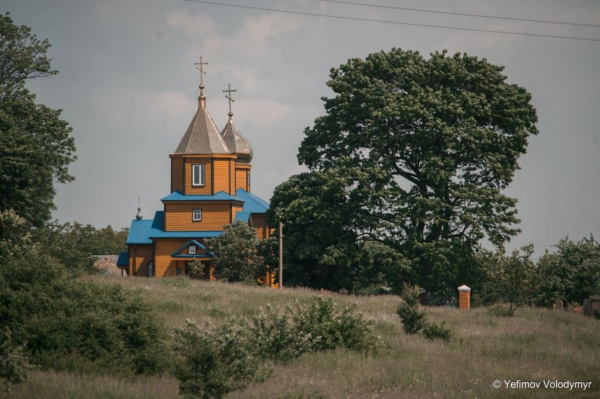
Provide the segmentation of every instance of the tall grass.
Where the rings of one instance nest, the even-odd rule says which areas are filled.
[[[600,321],[567,312],[525,308],[519,309],[513,318],[492,317],[485,309],[460,310],[448,308],[427,308],[427,317],[431,322],[444,323],[454,333],[451,341],[429,341],[420,336],[410,336],[404,333],[395,311],[400,300],[395,296],[367,297],[344,296],[304,289],[287,289],[281,290],[215,282],[197,282],[182,277],[161,279],[130,278],[95,276],[89,277],[100,283],[118,283],[128,289],[139,290],[158,309],[162,318],[172,327],[183,327],[187,318],[219,324],[230,315],[251,317],[268,304],[284,306],[297,300],[306,304],[316,295],[331,297],[341,306],[357,305],[358,311],[374,323],[374,333],[382,338],[384,346],[375,356],[344,350],[306,354],[289,364],[278,366],[266,382],[251,385],[245,390],[232,393],[227,397],[236,398],[413,398],[427,397],[450,398],[529,398],[600,397]],[[35,372],[29,382],[14,389],[14,398],[177,398],[177,382],[171,378],[121,380],[115,377],[96,377]],[[495,379],[532,381],[551,380],[592,381],[591,391],[565,390],[491,388]]]

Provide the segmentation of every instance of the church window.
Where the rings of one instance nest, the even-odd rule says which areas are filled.
[[[202,219],[202,210],[200,209],[194,209],[192,212],[193,221],[201,221]]]
[[[249,170],[245,173],[247,173],[247,187],[249,190],[250,184],[250,172]]]
[[[204,186],[205,184],[205,165],[201,164],[197,165],[193,165],[192,168],[192,172],[193,176],[192,183],[193,186]]]
[[[195,255],[196,253],[196,247],[194,245],[190,245],[192,246],[189,246],[189,254],[191,255]]]

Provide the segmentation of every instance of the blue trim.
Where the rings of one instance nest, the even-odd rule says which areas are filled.
[[[228,194],[223,191],[219,191],[219,192],[213,195],[185,195],[178,191],[172,193],[161,199],[161,201],[165,202],[176,201],[241,201],[240,199],[235,197]]]
[[[125,267],[129,266],[129,253],[127,252],[120,252],[117,261],[117,266],[121,267]]]
[[[189,247],[191,243],[192,244],[206,252],[206,247],[197,241],[193,239],[183,245],[170,255],[173,257],[196,257],[196,255],[187,254],[181,255],[179,255],[180,252],[187,247]],[[213,254],[207,254],[203,256],[211,257],[215,257],[214,256]],[[201,254],[196,254],[199,255]]]

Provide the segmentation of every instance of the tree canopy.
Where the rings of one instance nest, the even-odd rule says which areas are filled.
[[[331,71],[328,84],[335,96],[323,98],[325,114],[315,120],[314,126],[306,128],[305,137],[299,149],[298,160],[314,173],[332,171],[345,180],[340,199],[329,223],[342,230],[346,227],[355,231],[361,239],[383,243],[403,252],[415,265],[424,281],[416,282],[429,290],[440,284],[431,282],[435,270],[442,271],[458,264],[468,265],[450,272],[452,281],[460,274],[468,276],[469,255],[484,237],[499,247],[517,233],[516,200],[505,195],[503,191],[513,179],[520,155],[525,154],[529,136],[537,134],[537,117],[528,92],[518,85],[507,83],[502,67],[466,54],[448,55],[446,51],[433,53],[429,59],[416,52],[394,49],[368,55],[365,59],[352,59]],[[294,212],[310,215],[315,211],[310,198],[314,190],[308,190],[293,202],[275,201],[273,212],[278,215]],[[288,197],[289,184],[285,183],[276,189],[274,199]]]
[[[33,226],[40,227],[50,219],[55,194],[54,181],[64,183],[74,180],[68,172],[68,165],[76,159],[74,139],[70,135],[72,129],[67,122],[60,118],[61,110],[54,110],[42,104],[36,104],[34,95],[24,87],[27,80],[54,75],[58,72],[50,68],[50,60],[46,55],[50,45],[47,40],[40,41],[28,27],[15,25],[9,15],[0,15],[0,188],[0,211],[13,209]]]

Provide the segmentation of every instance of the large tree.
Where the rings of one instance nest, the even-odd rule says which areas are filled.
[[[498,247],[517,233],[516,200],[503,194],[518,168],[518,159],[526,150],[529,136],[538,133],[535,125],[537,118],[529,93],[519,85],[507,83],[503,68],[464,54],[448,55],[446,51],[437,52],[426,58],[416,52],[394,49],[369,55],[366,59],[353,59],[331,71],[327,84],[335,95],[324,99],[325,115],[316,119],[313,127],[307,128],[297,158],[312,171],[336,170],[338,174],[357,169],[366,172],[362,174],[351,172],[353,181],[348,184],[347,194],[360,193],[360,217],[355,227],[365,238],[394,246],[414,261],[423,281],[417,282],[429,289],[438,289],[439,282],[431,283],[446,269],[462,264],[462,269],[451,271],[453,278],[443,280],[453,284],[460,274],[468,278],[471,265],[469,254],[485,236]]]
[[[25,81],[32,79],[54,75],[58,72],[50,68],[50,60],[46,55],[50,45],[47,40],[40,41],[27,26],[16,26],[8,14],[0,16],[0,211],[13,209],[33,226],[41,226],[50,219],[55,194],[54,181],[64,183],[74,179],[68,172],[68,165],[76,159],[74,140],[70,135],[71,129],[65,121],[60,118],[61,110],[54,110],[42,104],[36,104],[34,95],[25,88]]]

